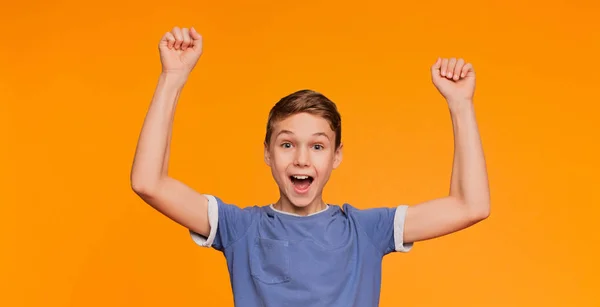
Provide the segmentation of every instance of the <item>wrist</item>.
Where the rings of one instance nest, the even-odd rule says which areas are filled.
[[[174,86],[180,88],[184,86],[187,81],[187,74],[181,72],[177,72],[163,71],[160,75],[159,80],[163,83],[170,86]]]
[[[474,107],[473,100],[471,99],[448,99],[447,101],[450,112],[452,114],[472,113],[474,111]]]

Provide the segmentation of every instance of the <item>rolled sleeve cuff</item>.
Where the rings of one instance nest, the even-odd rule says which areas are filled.
[[[406,214],[408,207],[407,205],[402,205],[397,207],[394,218],[394,236],[395,250],[398,252],[408,252],[413,248],[413,243],[408,243],[404,242],[404,228],[405,224]]]
[[[217,231],[218,223],[218,204],[216,199],[213,195],[203,194],[208,200],[208,217],[210,228],[210,232],[208,237],[205,237],[191,230],[190,229],[190,234],[194,242],[200,246],[205,247],[211,247],[215,239]]]

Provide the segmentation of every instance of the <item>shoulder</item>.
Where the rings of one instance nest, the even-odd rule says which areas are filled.
[[[362,209],[346,204],[343,209],[349,219],[353,221],[362,232],[367,235],[377,248],[386,254],[392,251],[407,251],[411,249],[412,245],[404,242],[404,224],[408,205],[400,205],[392,207],[379,207]]]
[[[349,203],[344,203],[339,207],[345,212],[355,213],[356,212],[364,211],[366,209],[362,209],[353,205]]]
[[[345,215],[350,222],[356,225],[356,227],[360,229],[370,237],[381,231],[386,231],[392,228],[396,219],[397,207],[384,207],[360,208],[346,203],[341,207]]]
[[[264,211],[264,207],[256,205],[243,207],[226,201],[217,196],[208,194],[203,194],[208,200],[208,214],[210,229],[210,235],[206,238],[192,232],[192,236],[197,243],[202,246],[213,246],[219,250],[224,250],[243,237],[257,220]]]
[[[264,206],[254,205],[247,206],[243,206],[223,200],[223,199],[217,196],[205,194],[205,195],[209,201],[209,206],[214,208],[219,211],[225,211],[230,212],[236,214],[259,214],[260,212],[264,212]]]
[[[389,218],[393,218],[396,213],[397,209],[402,207],[382,207],[364,208],[359,208],[350,204],[346,203],[341,206],[342,211],[350,218],[358,220],[360,222],[366,222],[366,220],[375,219],[377,220]]]

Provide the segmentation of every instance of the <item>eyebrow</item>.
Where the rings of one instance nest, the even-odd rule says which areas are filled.
[[[292,131],[283,129],[285,130],[281,130],[276,136],[276,137],[282,134],[289,134],[294,135],[294,133]],[[329,139],[329,137],[326,133],[322,132],[317,132],[312,135],[314,136],[323,136]]]

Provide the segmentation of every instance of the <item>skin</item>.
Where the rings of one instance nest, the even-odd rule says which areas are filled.
[[[177,223],[204,236],[208,236],[210,229],[207,210],[208,201],[204,196],[180,181],[168,176],[169,151],[174,113],[180,93],[203,51],[202,36],[193,29],[175,27],[161,38],[159,48],[162,70],[139,137],[130,177],[132,189],[148,204]],[[468,227],[488,217],[490,213],[490,199],[486,167],[474,110],[475,73],[472,64],[456,58],[439,58],[431,67],[432,82],[446,102],[452,122],[454,135],[454,159],[448,196],[430,200],[410,206],[407,212],[404,233],[404,242],[416,242],[449,234]],[[335,133],[330,128],[326,120],[314,115],[301,113],[289,117],[277,123],[270,144],[264,148],[265,162],[269,165],[280,192],[280,198],[274,205],[281,210],[303,215],[318,211],[325,207],[322,192],[333,170],[340,165],[342,158],[342,147],[334,148]],[[296,194],[288,177],[292,174],[307,174],[315,179],[307,194]]]
[[[469,227],[487,218],[490,213],[490,195],[486,165],[475,114],[473,102],[475,87],[475,72],[472,65],[459,58],[439,58],[431,67],[431,76],[433,84],[445,100],[447,104],[452,122],[454,137],[454,154],[449,193],[447,196],[427,201],[409,207],[405,221],[404,242],[412,242],[426,240],[446,235]]]
[[[329,123],[321,117],[306,113],[298,113],[278,122],[275,126],[269,145],[265,145],[265,161],[270,167],[274,178],[280,190],[280,199],[274,204],[277,209],[301,215],[307,215],[324,209],[326,205],[322,197],[323,188],[328,181],[333,170],[340,165],[342,157],[342,145],[335,149],[335,133],[330,127]],[[297,194],[289,177],[295,174],[309,175],[314,178],[307,193]]]

